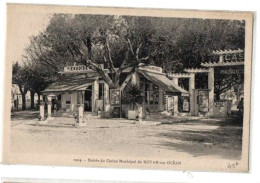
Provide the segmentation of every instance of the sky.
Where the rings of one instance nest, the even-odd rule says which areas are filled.
[[[6,47],[8,53],[8,50],[11,50],[11,54],[7,54],[6,58],[8,62],[16,62],[16,61],[20,62],[23,54],[25,54],[25,53],[24,49],[28,46],[30,42],[29,37],[35,35],[39,34],[40,32],[45,30],[49,22],[52,15],[52,14],[37,13],[15,12],[10,12],[12,13],[8,14],[7,21],[7,30],[8,28],[7,35],[7,43]]]

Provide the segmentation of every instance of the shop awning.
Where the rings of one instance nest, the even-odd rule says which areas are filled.
[[[137,71],[142,74],[145,78],[162,88],[163,90],[167,92],[174,93],[188,94],[188,92],[179,86],[174,84],[173,81],[167,78],[166,75],[158,73],[152,72],[141,70]]]
[[[62,75],[60,78],[51,85],[44,90],[43,93],[51,93],[58,92],[75,91],[83,91],[95,81],[95,78],[86,78],[86,75]]]

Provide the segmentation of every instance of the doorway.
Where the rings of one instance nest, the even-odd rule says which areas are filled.
[[[92,111],[92,85],[91,85],[85,90],[84,101],[84,111]]]

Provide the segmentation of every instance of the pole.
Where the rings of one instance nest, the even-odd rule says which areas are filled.
[[[18,112],[19,99],[18,101],[18,94],[17,96],[17,99],[16,106]]]
[[[120,88],[120,118],[122,118],[122,92]]]

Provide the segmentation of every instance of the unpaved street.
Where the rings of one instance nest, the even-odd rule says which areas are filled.
[[[12,121],[11,136],[11,152],[27,153],[32,152],[36,153],[57,154],[100,155],[118,155],[128,157],[155,157],[172,156],[176,157],[180,156],[185,157],[207,157],[219,159],[239,159],[241,155],[242,131],[242,127],[238,126],[226,125],[222,121],[211,119],[188,122],[183,122],[172,124],[158,125],[148,122],[144,124],[134,123],[134,121],[118,119],[97,119],[89,121],[87,126],[78,128],[71,126],[74,122],[73,118],[58,117],[50,121],[48,125],[44,125],[40,126],[36,125],[37,119],[15,119]]]

